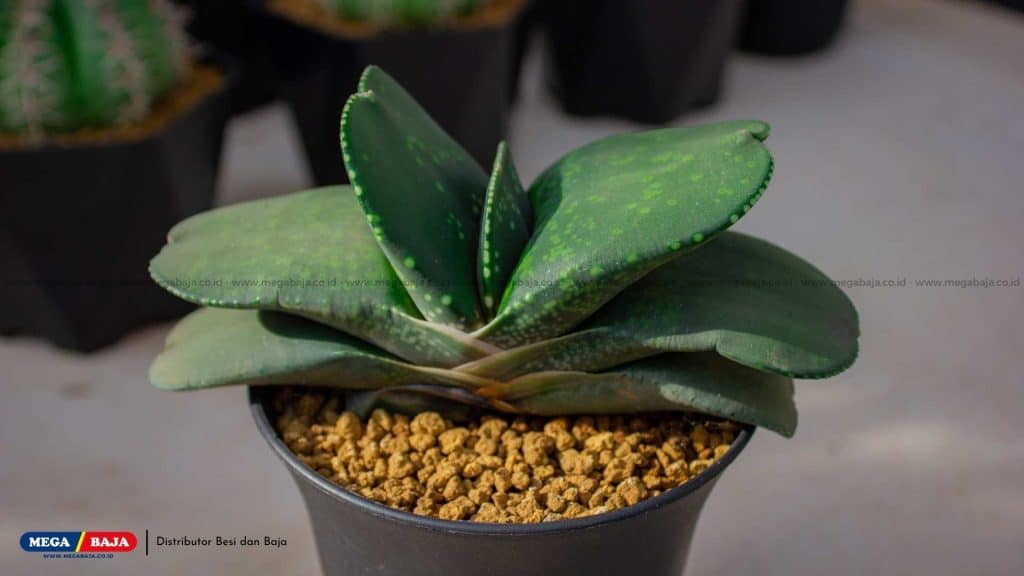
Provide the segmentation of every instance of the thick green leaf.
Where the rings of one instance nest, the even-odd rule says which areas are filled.
[[[521,183],[506,143],[501,141],[498,148],[485,200],[481,230],[479,260],[479,282],[483,304],[489,316],[494,314],[508,281],[529,239],[531,231],[532,211],[528,197]]]
[[[475,335],[504,348],[558,336],[572,328],[623,289],[662,264],[703,243],[741,217],[760,196],[772,172],[772,157],[761,141],[768,136],[768,125],[755,120],[612,136],[571,152],[543,173],[529,190],[535,217],[535,231],[510,282],[495,319]]]
[[[421,320],[414,304],[375,241],[350,187],[335,186],[218,209],[187,219],[170,231],[168,243],[150,265],[151,276],[162,286],[183,299],[205,306],[275,310],[300,315],[329,325],[374,344],[409,361],[424,365],[453,366],[495,351],[460,332]]]
[[[477,257],[481,214],[488,178],[476,162],[428,116],[424,110],[393,79],[378,68],[370,66],[364,73],[359,85],[359,92],[350,97],[342,113],[341,138],[343,156],[352,185],[377,239],[424,317],[429,320],[465,329],[477,327],[483,320],[477,290]]]
[[[830,279],[812,265],[781,248],[755,238],[728,231],[705,246],[664,265],[619,294],[571,334],[489,356],[459,368],[475,375],[504,380],[535,371],[554,370],[598,371],[661,352],[714,351],[731,360],[753,368],[797,378],[818,378],[833,375],[847,368],[857,356],[858,321],[856,311],[849,299]]]
[[[710,353],[665,354],[636,362],[605,373],[561,372],[543,372],[522,377],[488,392],[525,412],[540,415],[589,414],[597,413],[614,414],[660,411],[695,411],[767,428],[787,437],[792,436],[797,424],[797,414],[793,399],[793,384],[789,378],[750,369]]]
[[[205,388],[237,384],[280,384],[311,385],[355,389],[372,389],[427,382],[451,386],[478,387],[480,382],[447,370],[410,365],[363,341],[318,323],[283,313],[262,311],[203,308],[182,319],[168,335],[164,351],[156,358],[150,370],[150,379],[156,387],[179,390]]]

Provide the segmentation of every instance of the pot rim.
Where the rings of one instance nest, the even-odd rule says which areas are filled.
[[[734,461],[747,445],[755,430],[753,426],[743,425],[728,451],[704,471],[681,485],[635,504],[606,513],[580,518],[537,523],[515,524],[447,520],[419,515],[392,508],[361,496],[325,478],[300,461],[282,441],[270,421],[264,407],[275,387],[249,385],[247,389],[247,399],[254,422],[261,435],[295,476],[300,476],[326,495],[374,516],[422,529],[457,534],[493,536],[532,536],[563,533],[594,528],[644,515],[683,499],[716,479],[719,474]]]

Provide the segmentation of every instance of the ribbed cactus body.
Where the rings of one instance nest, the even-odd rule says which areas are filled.
[[[86,128],[103,127],[138,121],[149,113],[153,104],[177,84],[188,72],[190,62],[182,18],[167,0],[15,0],[0,7],[0,131],[22,133],[64,132]]]
[[[493,0],[319,0],[322,5],[333,13],[348,19],[378,22],[401,22],[423,24],[444,20],[469,13],[480,7],[493,2]]]

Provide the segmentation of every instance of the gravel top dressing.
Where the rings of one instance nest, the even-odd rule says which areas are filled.
[[[353,412],[341,412],[338,397],[283,391],[275,401],[279,409],[276,426],[285,444],[306,464],[323,476],[360,495],[397,509],[442,519],[505,523],[533,523],[590,516],[632,505],[680,485],[701,472],[726,453],[740,427],[733,422],[690,414],[652,414],[632,416],[588,416],[548,418],[487,415],[465,423],[455,423],[434,412],[424,412],[412,417],[376,409],[365,423]]]

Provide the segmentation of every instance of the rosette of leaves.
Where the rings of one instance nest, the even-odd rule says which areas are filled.
[[[352,186],[335,186],[214,210],[179,223],[150,267],[153,279],[176,295],[203,306],[173,329],[151,370],[151,382],[163,389],[193,389],[236,384],[312,385],[351,390],[350,406],[388,405],[412,410],[453,402],[537,415],[692,410],[793,434],[796,423],[792,378],[824,378],[848,368],[857,354],[858,322],[853,304],[822,272],[789,252],[757,238],[727,231],[761,196],[773,171],[772,156],[763,143],[770,128],[761,121],[740,121],[619,135],[601,140],[564,155],[524,190],[507,147],[501,143],[489,176],[441,129],[391,77],[371,66],[344,107],[340,143]]]
[[[0,3],[0,131],[14,133],[66,132],[87,128],[101,128],[142,120],[148,115],[154,103],[164,96],[187,75],[191,65],[182,14],[166,0],[6,0]]]
[[[340,17],[352,20],[378,22],[382,23],[399,22],[413,24],[427,24],[469,14],[495,0],[316,0],[328,11]]]

